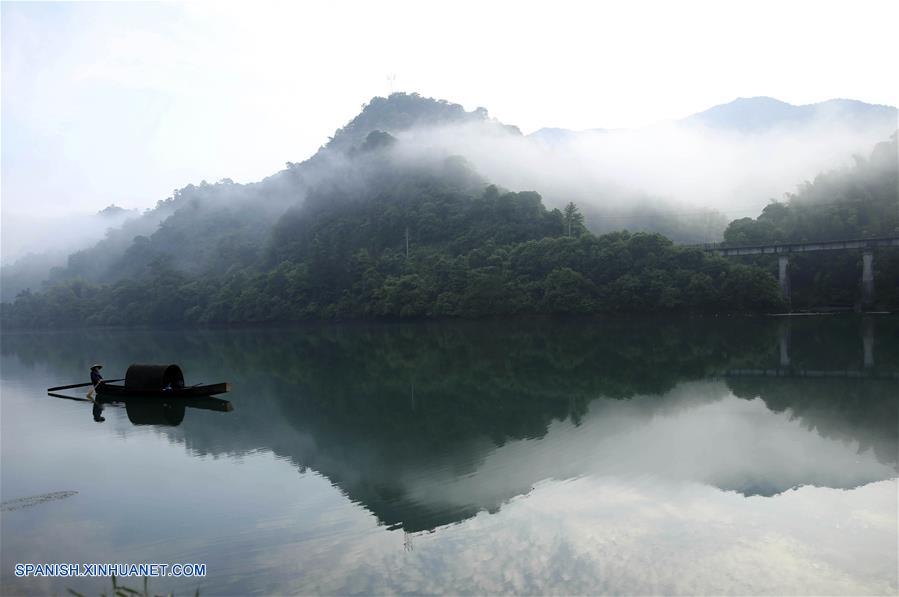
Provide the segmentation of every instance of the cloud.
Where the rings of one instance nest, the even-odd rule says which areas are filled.
[[[587,476],[616,476],[629,479],[658,478],[673,482],[700,483],[728,490],[769,495],[803,485],[848,488],[896,477],[895,466],[880,462],[872,450],[859,451],[858,444],[829,439],[803,427],[801,421],[791,419],[789,413],[774,413],[759,399],[748,401],[732,397],[722,382],[683,383],[664,397],[637,397],[627,401],[593,400],[586,416],[576,425],[568,421],[552,423],[545,438],[511,441],[486,453],[474,471],[462,476],[441,468],[407,472],[400,481],[410,502],[434,509],[455,508],[494,509],[512,496],[524,494],[543,479],[571,479]]]
[[[494,514],[483,513],[466,522],[410,537],[402,550],[397,532],[358,535],[349,550],[340,542],[318,555],[327,567],[307,566],[296,581],[286,581],[281,590],[327,594],[443,593],[464,594],[893,594],[896,590],[896,555],[895,480],[878,482],[851,491],[806,487],[771,499],[748,498],[699,485],[613,477],[584,477],[566,482],[546,481]],[[868,522],[863,515],[877,516],[877,523]],[[821,525],[822,518],[834,521],[836,525]],[[280,549],[266,555],[280,559]]]

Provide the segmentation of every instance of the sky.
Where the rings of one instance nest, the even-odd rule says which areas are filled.
[[[638,127],[685,116],[737,98],[767,95],[798,105],[843,97],[899,106],[899,86],[895,82],[895,26],[899,3],[892,1],[830,2],[752,2],[507,2],[149,3],[2,3],[2,226],[5,235],[39,217],[94,212],[112,203],[129,208],[148,208],[186,184],[230,178],[238,182],[256,181],[284,167],[284,162],[305,160],[373,96],[406,90],[463,104],[469,110],[483,105],[500,121],[519,126],[525,134],[549,125],[574,129]]]

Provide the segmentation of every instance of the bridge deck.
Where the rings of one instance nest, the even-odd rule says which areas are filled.
[[[899,247],[899,236],[823,241],[814,241],[791,243],[739,246],[723,246],[719,243],[699,245],[705,251],[725,256],[795,253],[817,251],[855,249],[871,249],[881,247]]]

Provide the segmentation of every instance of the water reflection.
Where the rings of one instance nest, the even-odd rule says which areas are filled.
[[[234,379],[239,412],[229,417],[184,417],[184,407],[157,402],[125,404],[132,424],[153,425],[172,442],[182,443],[195,454],[238,455],[263,450],[290,461],[298,471],[316,470],[385,525],[410,532],[427,531],[496,510],[548,479],[606,478],[627,479],[654,478],[676,483],[695,483],[748,496],[771,496],[804,485],[848,489],[897,476],[897,320],[836,318],[827,320],[741,320],[599,324],[561,323],[383,326],[329,326],[288,329],[109,332],[95,331],[56,335],[11,335],[4,339],[3,354],[25,366],[46,363],[59,375],[83,369],[83,346],[104,346],[102,358],[113,367],[140,360],[180,362],[195,375]]]
[[[176,426],[180,425],[184,419],[187,409],[192,409],[222,412],[233,412],[233,405],[229,401],[211,397],[189,398],[176,398],[172,399],[156,396],[115,397],[115,398],[99,395],[92,399],[75,397],[59,393],[49,392],[49,396],[56,398],[89,403],[92,405],[91,412],[94,421],[100,423],[105,422],[104,411],[108,406],[119,407],[124,407],[129,421],[133,425]]]

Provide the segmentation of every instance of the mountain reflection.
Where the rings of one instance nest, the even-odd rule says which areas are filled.
[[[179,362],[196,378],[231,379],[238,411],[228,417],[191,416],[178,427],[158,427],[158,432],[200,454],[241,454],[264,449],[292,462],[300,471],[315,470],[385,523],[413,533],[464,520],[483,510],[493,511],[547,479],[570,479],[586,476],[645,477],[704,484],[749,495],[772,495],[803,485],[849,488],[897,476],[897,371],[896,318],[804,320],[744,320],[618,323],[576,322],[335,326],[193,331],[81,332],[50,341],[38,334],[5,337],[2,351],[24,363],[49,362],[55,370],[66,371],[86,335],[121,362],[106,365],[112,372],[133,360]]]

